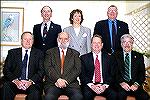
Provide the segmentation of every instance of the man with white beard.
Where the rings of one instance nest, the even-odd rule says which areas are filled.
[[[79,52],[73,49],[69,48],[68,48],[70,40],[69,34],[65,32],[62,32],[58,34],[57,43],[58,43],[58,47],[50,48],[52,49],[47,50],[44,63],[45,71],[46,75],[45,76],[45,81],[44,88],[45,96],[45,100],[57,100],[60,95],[64,94],[68,96],[69,98],[69,100],[82,100],[83,97],[81,92],[80,89],[79,83],[77,79],[81,71],[81,62],[79,56]]]

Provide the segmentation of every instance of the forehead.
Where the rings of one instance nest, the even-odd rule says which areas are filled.
[[[123,39],[124,43],[126,41],[131,41],[133,40],[129,37],[124,37]]]
[[[22,37],[22,38],[31,37],[32,39],[32,35],[29,33],[25,33]]]
[[[69,35],[66,33],[60,33],[59,38],[69,38]]]
[[[101,38],[97,37],[94,37],[92,41],[93,42],[101,42]]]
[[[44,8],[43,6],[42,11],[50,10],[51,11],[49,7],[47,6],[45,7]]]
[[[117,11],[117,7],[110,7],[109,6],[108,11],[113,11],[111,10]]]

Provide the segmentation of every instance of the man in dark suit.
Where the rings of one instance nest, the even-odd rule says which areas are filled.
[[[95,96],[103,96],[107,98],[107,100],[116,100],[116,92],[112,90],[111,86],[112,80],[111,72],[113,68],[110,67],[109,62],[110,55],[107,55],[109,54],[101,51],[101,50],[103,46],[102,39],[102,37],[98,35],[94,35],[92,38],[91,42],[92,52],[86,54],[81,56],[81,65],[82,63],[80,79],[81,81],[82,92],[84,96],[84,100],[93,100]],[[97,65],[97,60],[100,63],[98,64]]]
[[[33,32],[34,38],[34,42],[33,47],[40,49],[45,53],[47,49],[54,48],[52,47],[57,47],[57,40],[58,32],[59,34],[62,30],[60,25],[56,24],[55,24],[51,21],[50,20],[51,16],[52,18],[52,9],[48,6],[44,6],[41,10],[41,15],[43,18],[43,22],[40,24],[34,25]]]
[[[33,48],[32,47],[33,41],[33,36],[31,32],[24,32],[21,37],[21,43],[22,47],[20,48],[12,49],[8,51],[8,54],[4,64],[3,75],[4,73],[4,81],[5,79],[2,89],[2,96],[1,100],[13,100],[16,94],[20,93],[24,93],[27,94],[26,100],[41,100],[42,87],[41,86],[42,81],[44,73],[43,62],[43,52],[40,50]]]
[[[69,98],[69,100],[82,100],[82,94],[80,90],[79,83],[77,79],[81,71],[81,62],[79,56],[79,52],[73,49],[69,48],[68,49],[70,39],[69,34],[65,32],[62,32],[58,34],[57,43],[58,41],[58,47],[55,47],[50,49],[46,51],[46,54],[44,64],[46,74],[45,79],[45,84],[44,88],[45,94],[45,100],[57,100],[60,95],[64,94],[68,96]]]
[[[129,33],[128,24],[122,21],[120,21],[116,19],[118,14],[118,11],[116,6],[115,5],[111,5],[108,9],[107,14],[108,18],[107,20],[103,20],[99,21],[95,24],[94,33],[95,34],[100,34],[98,35],[102,36],[104,45],[103,46],[103,50],[111,54],[112,53],[114,52],[122,49],[120,43],[120,38],[123,34],[127,34]]]
[[[150,99],[148,95],[143,89],[142,84],[144,83],[145,79],[145,68],[143,55],[135,51],[132,51],[133,45],[134,40],[132,36],[128,34],[124,34],[121,38],[121,45],[123,49],[123,51],[115,52],[116,53],[112,54],[111,65],[115,67],[114,69],[116,73],[116,80],[118,92],[118,96],[119,96],[118,100],[126,100],[126,99],[128,95],[132,95],[135,96],[136,100],[148,100]]]

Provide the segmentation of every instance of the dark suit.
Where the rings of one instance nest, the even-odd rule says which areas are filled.
[[[51,100],[55,100],[56,99],[62,94],[68,95],[70,100],[80,100],[82,97],[80,90],[79,83],[77,79],[81,71],[81,62],[79,58],[79,52],[76,51],[76,50],[69,48],[67,50],[65,58],[64,67],[64,72],[61,76],[60,64],[61,60],[60,59],[60,52],[58,47],[57,47],[47,50],[45,59],[44,64],[46,74],[45,79],[45,84],[44,88],[45,92],[45,95],[49,96],[51,95],[56,96],[52,99],[51,97]],[[64,79],[68,82],[67,87],[63,88],[64,89],[55,87],[55,82],[60,78]],[[73,97],[73,94],[75,94],[79,97]]]
[[[103,21],[99,21],[95,24],[94,33],[94,34],[98,34],[102,36],[102,40],[104,44],[103,46],[103,50],[109,53],[112,53],[111,44],[110,34],[108,20],[101,20]],[[127,34],[129,33],[128,24],[122,21],[117,20],[117,34],[116,38],[115,42],[116,40],[115,44],[116,42],[115,46],[115,50],[113,51],[122,50],[121,46],[120,43],[121,45],[120,39],[123,34]]]
[[[62,30],[60,25],[55,24],[51,21],[50,27],[49,28],[48,33],[46,37],[45,41],[43,41],[43,38],[41,34],[42,34],[41,31],[41,27],[42,23],[40,24],[34,25],[33,32],[34,38],[34,42],[33,47],[40,49],[45,53],[46,51],[47,50],[54,47],[57,47],[57,42],[58,32],[59,34]]]
[[[124,56],[122,51],[118,52],[117,52],[112,55],[111,64],[113,66],[115,66],[116,78],[117,87],[120,99],[121,100],[126,100],[126,96],[129,95],[134,95],[136,98],[136,100],[148,100],[148,95],[143,89],[142,84],[144,83],[145,79],[145,68],[143,55],[135,51],[132,51],[131,54],[131,80],[128,82],[124,80],[123,75],[125,69],[124,64],[125,66],[124,60]],[[128,83],[131,86],[132,85],[136,82],[140,85],[138,89],[139,90],[137,90],[133,92],[128,92],[123,89],[119,84],[123,82],[124,82]]]
[[[43,55],[42,51],[38,50],[39,49],[32,48],[30,54],[28,66],[28,79],[30,79],[36,84],[31,85],[26,91],[20,90],[17,87],[12,81],[19,78],[21,75],[22,70],[21,66],[22,62],[22,48],[15,48],[17,49],[12,49],[8,51],[8,53],[7,57],[5,61],[3,72],[4,73],[4,77],[5,81],[2,88],[3,91],[2,96],[3,94],[3,99],[1,100],[13,100],[13,99],[17,93],[21,93],[22,92],[27,94],[31,96],[27,96],[27,99],[31,100],[36,99],[36,100],[40,99],[40,92],[42,89],[41,85],[43,78],[44,73],[43,62]],[[35,96],[36,94],[36,98]]]
[[[81,82],[82,92],[84,95],[84,99],[87,100],[93,100],[94,96],[98,95],[90,88],[89,87],[87,84],[89,83],[93,83],[92,79],[93,80],[94,71],[95,67],[94,66],[94,61],[93,54],[91,51],[90,53],[83,55],[79,58],[81,58],[81,65],[82,63],[81,72],[80,78]],[[111,74],[112,69],[109,64],[109,60],[110,56],[107,53],[103,52],[102,53],[102,70],[103,84],[107,84],[110,86],[103,92],[105,93],[99,94],[100,96],[101,95],[107,97],[108,100],[114,100],[116,95],[114,91],[111,88],[112,78]]]

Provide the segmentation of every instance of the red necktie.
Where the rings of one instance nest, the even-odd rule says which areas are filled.
[[[65,58],[64,54],[64,50],[62,48],[62,52],[61,63],[61,74],[63,74],[64,64],[64,58]]]
[[[97,83],[101,82],[101,76],[100,67],[100,63],[98,59],[98,55],[96,55],[95,66],[95,83],[99,82]]]

